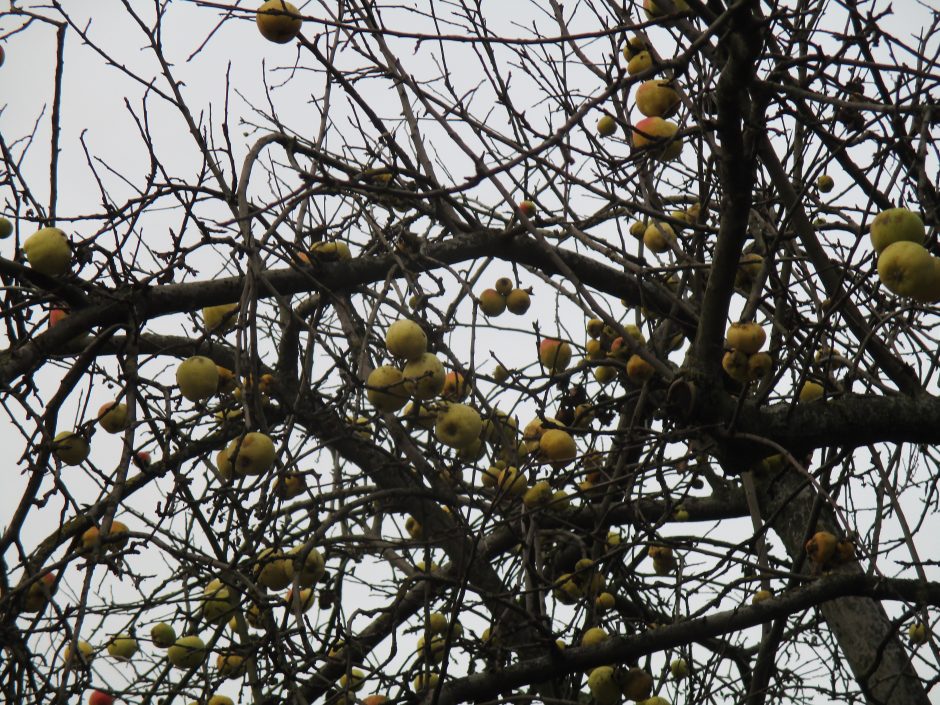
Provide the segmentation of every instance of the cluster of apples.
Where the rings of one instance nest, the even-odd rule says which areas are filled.
[[[424,634],[418,638],[416,646],[416,656],[422,661],[430,665],[439,664],[443,661],[449,637],[451,641],[461,638],[463,631],[462,625],[458,622],[454,622],[453,626],[441,612],[435,612],[430,614],[424,626]]]
[[[659,161],[672,161],[681,155],[683,141],[678,135],[678,124],[667,119],[677,113],[681,99],[668,80],[654,79],[643,82],[637,89],[634,98],[637,109],[645,116],[631,127],[632,146],[637,150],[648,150],[649,154]],[[644,41],[638,37],[632,37],[624,44],[623,55],[628,62],[627,69],[629,74],[634,75],[650,70],[653,66],[652,56]],[[611,114],[605,114],[598,120],[596,128],[599,135],[606,138],[617,133],[617,121]],[[654,3],[646,12],[651,18],[661,16]]]
[[[588,676],[588,688],[597,705],[616,705],[624,699],[631,700],[644,705],[669,705],[663,698],[651,697],[654,680],[651,674],[643,668],[614,665],[604,665],[592,669]],[[582,638],[581,646],[589,646],[602,643],[610,637],[602,627],[592,627],[586,631]]]
[[[587,358],[594,361],[608,359],[625,363],[625,373],[628,379],[636,384],[642,384],[654,376],[655,368],[640,355],[630,352],[631,348],[611,327],[607,326],[598,318],[588,320],[586,331],[589,338],[586,343]],[[593,374],[596,381],[605,384],[617,377],[618,367],[611,365],[601,365],[594,368]],[[636,345],[645,345],[646,340],[639,328],[631,323],[623,326],[624,330]]]
[[[631,224],[629,231],[631,235],[643,242],[647,249],[659,254],[670,251],[677,241],[677,234],[673,225],[669,222],[661,220],[650,220],[646,221],[637,221]],[[684,224],[693,224],[699,221],[701,213],[701,206],[698,202],[686,209],[673,210],[668,213],[669,217]]]
[[[926,232],[924,224],[919,215],[905,208],[893,208],[881,212],[873,220],[870,230],[871,243],[878,257],[877,268],[881,283],[895,294],[912,298],[919,303],[940,303],[940,259],[929,253],[924,246]]]
[[[522,315],[527,312],[531,304],[530,293],[523,289],[514,286],[512,280],[507,277],[500,277],[495,283],[495,287],[486,289],[479,295],[479,307],[487,317],[497,317],[507,310],[514,315]]]
[[[52,453],[63,465],[79,465],[87,458],[90,452],[90,445],[86,436],[78,430],[72,431],[61,431],[54,436]],[[131,422],[127,405],[116,400],[104,404],[98,409],[97,423],[106,432],[112,434],[121,433],[129,427]]]
[[[823,530],[815,533],[806,543],[804,547],[808,558],[813,563],[816,573],[831,569],[839,565],[855,560],[855,546],[853,542],[847,539],[838,539],[833,533]]]
[[[722,366],[729,377],[742,384],[760,379],[771,371],[773,364],[773,359],[770,354],[761,350],[766,341],[766,334],[762,327],[754,322],[738,322],[731,324],[726,333],[727,350],[722,359]]]
[[[445,373],[443,365],[437,356],[427,351],[427,336],[419,324],[407,319],[401,319],[390,325],[386,332],[386,350],[394,358],[405,361],[403,368],[388,364],[377,367],[367,376],[366,384],[368,401],[379,411],[390,413],[400,411],[411,398],[419,403],[411,405],[414,415],[433,422],[435,435],[439,441],[459,451],[478,445],[484,423],[478,412],[470,406],[453,400],[463,398],[468,390],[463,376],[456,372]],[[419,402],[434,399],[440,396],[444,398],[430,408],[422,407]]]

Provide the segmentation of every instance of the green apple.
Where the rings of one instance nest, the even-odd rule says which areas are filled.
[[[136,639],[129,635],[124,634],[113,637],[107,647],[108,654],[114,658],[121,661],[129,661],[138,650],[138,644]]]
[[[176,641],[176,634],[175,630],[171,625],[164,622],[154,624],[150,631],[151,639],[154,645],[159,648],[166,649],[173,645]]]
[[[249,432],[240,438],[233,441],[228,448],[228,457],[236,474],[243,476],[255,476],[263,474],[273,467],[276,456],[274,444],[271,438],[265,434],[258,432]]]
[[[879,213],[872,222],[870,229],[870,239],[876,253],[880,254],[890,245],[896,242],[907,241],[921,245],[925,242],[926,234],[924,224],[919,215],[904,207],[888,209]]]
[[[281,553],[272,548],[266,548],[259,553],[254,568],[257,582],[266,588],[273,590],[280,590],[285,588],[291,583],[291,578],[288,572],[288,567],[292,562]]]
[[[386,348],[393,357],[411,360],[419,357],[427,351],[427,337],[421,326],[410,320],[402,319],[393,323],[386,332]]]
[[[446,376],[444,368],[438,357],[432,353],[426,352],[406,364],[402,372],[404,383],[404,390],[416,399],[420,400],[433,398],[442,392]]]
[[[14,226],[12,222],[8,219],[4,217],[0,217],[0,239],[4,239],[8,238],[13,234],[14,230]]]
[[[179,637],[175,642],[167,651],[167,657],[170,663],[174,666],[181,669],[189,669],[197,667],[205,660],[207,653],[206,645],[200,637],[194,635]]]
[[[932,257],[922,245],[911,241],[901,240],[888,245],[878,256],[877,270],[882,284],[892,292],[901,296],[914,296],[930,288],[936,272]]]
[[[90,450],[87,440],[76,432],[62,431],[56,435],[53,441],[53,453],[64,465],[78,465],[88,457]]]
[[[539,452],[541,456],[555,467],[561,467],[571,462],[577,455],[577,447],[573,437],[568,432],[561,429],[547,429],[542,434],[539,440]]]
[[[107,432],[113,434],[119,433],[129,427],[130,421],[127,404],[112,401],[106,403],[99,408],[98,413],[98,424]]]
[[[588,680],[588,687],[592,696],[598,705],[615,705],[621,701],[621,692],[620,687],[615,677],[615,671],[613,667],[609,666],[600,666],[591,670]]]
[[[680,96],[670,85],[669,81],[656,79],[642,83],[637,89],[635,96],[635,101],[637,108],[644,116],[665,118],[671,116],[678,110],[680,103]]]
[[[323,556],[317,549],[312,547],[308,550],[301,544],[292,549],[289,554],[291,561],[288,566],[287,573],[292,582],[295,578],[301,587],[311,587],[325,574],[325,561]]]
[[[676,241],[677,238],[674,230],[670,224],[663,222],[651,221],[644,232],[643,239],[645,246],[653,252],[658,253],[668,252]]]
[[[647,117],[634,124],[632,141],[634,148],[638,150],[650,148],[650,154],[655,158],[661,161],[671,161],[675,159],[681,154],[683,143],[681,138],[676,136],[678,132],[678,126],[674,123],[659,117]]]
[[[222,334],[233,329],[237,321],[238,316],[237,311],[239,306],[238,302],[213,306],[205,307],[202,310],[204,325],[207,331]]]
[[[596,129],[598,134],[603,137],[608,137],[614,135],[617,130],[617,122],[613,116],[605,114],[597,121]]]
[[[459,403],[448,403],[443,412],[438,415],[435,425],[435,434],[439,441],[451,447],[459,449],[468,446],[479,438],[482,430],[482,420],[478,412],[470,406]]]
[[[205,620],[214,624],[221,624],[228,620],[234,610],[233,597],[230,589],[218,579],[213,579],[205,586],[202,604],[202,615]]]
[[[182,361],[177,368],[176,375],[177,385],[182,395],[190,401],[198,401],[207,399],[217,392],[219,381],[219,372],[217,366],[210,358],[197,355]]]
[[[35,232],[24,241],[23,246],[30,267],[39,272],[51,277],[57,277],[65,274],[70,270],[71,250],[66,234],[61,229],[53,227],[46,227]]]
[[[384,365],[374,369],[369,375],[366,381],[366,395],[372,405],[377,409],[384,412],[395,412],[402,408],[408,400],[408,394],[404,386],[404,377],[401,371],[395,367],[388,365]]]

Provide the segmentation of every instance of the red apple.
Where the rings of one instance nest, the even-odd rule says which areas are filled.
[[[116,701],[115,697],[103,691],[97,689],[92,691],[88,701],[88,705],[113,705]]]

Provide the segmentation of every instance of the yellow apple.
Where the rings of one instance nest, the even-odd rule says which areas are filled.
[[[669,251],[676,242],[676,235],[674,230],[669,223],[652,221],[645,230],[643,237],[643,242],[647,248],[656,253],[663,253]]]
[[[57,434],[53,441],[53,453],[64,465],[78,465],[88,457],[90,449],[88,443],[84,437],[74,432],[64,431]]]
[[[834,187],[834,179],[830,176],[826,174],[821,174],[816,181],[816,188],[822,193],[827,193],[832,191]]]
[[[276,495],[282,499],[289,500],[301,495],[306,491],[307,486],[305,476],[299,473],[289,472],[277,478],[274,484],[273,489]]]
[[[634,148],[638,150],[650,147],[650,155],[661,161],[670,161],[675,159],[681,154],[683,143],[681,138],[677,137],[678,127],[675,123],[656,117],[648,117],[637,122],[633,127],[633,136],[632,141]]]
[[[204,325],[207,331],[222,334],[234,328],[238,318],[237,313],[239,303],[230,303],[213,306],[205,307],[202,310]]]
[[[754,322],[735,322],[730,325],[726,335],[728,343],[730,347],[747,355],[751,355],[758,352],[763,346],[766,341],[766,333],[760,325]]]
[[[63,655],[64,660],[66,664],[76,663],[87,667],[91,662],[94,656],[94,650],[90,643],[79,638],[75,643],[76,647],[76,654],[73,656],[71,644],[66,645]]]
[[[258,9],[256,13],[256,24],[263,37],[274,43],[285,44],[294,39],[300,32],[302,24],[302,19],[296,7],[285,0],[267,0]]]
[[[524,506],[530,509],[534,509],[548,504],[552,501],[553,493],[551,486],[547,480],[539,480],[532,486],[526,489],[522,498]]]
[[[655,368],[638,354],[633,354],[629,359],[626,366],[626,371],[628,378],[636,384],[642,384],[651,379],[655,374]]]
[[[244,657],[236,654],[228,653],[218,654],[216,665],[217,670],[220,676],[229,679],[236,679],[241,677],[245,672],[247,668],[247,663]]]
[[[435,689],[439,681],[440,677],[438,673],[421,673],[413,679],[412,688],[415,693],[422,693],[426,691],[430,691]]]
[[[592,627],[585,631],[581,641],[581,646],[591,646],[602,643],[604,641],[609,637],[607,633],[602,627]]]
[[[765,352],[758,352],[749,356],[747,361],[748,379],[752,381],[760,380],[772,371],[773,367],[773,359],[769,353]]]
[[[634,76],[650,69],[653,65],[653,60],[650,52],[645,50],[638,53],[629,59],[627,66],[628,75]]]
[[[633,667],[626,670],[620,670],[617,674],[617,679],[624,697],[631,700],[638,701],[645,699],[650,695],[654,682],[653,676],[643,669],[637,667]]]
[[[129,661],[138,650],[137,640],[131,636],[126,634],[122,634],[112,638],[107,647],[108,654],[114,658],[121,661]]]
[[[272,548],[266,548],[259,553],[254,568],[257,582],[266,588],[274,590],[281,590],[288,586],[291,580],[288,570],[291,561],[285,558],[282,553]]]
[[[377,409],[384,412],[395,412],[402,408],[408,400],[408,394],[404,385],[404,378],[402,372],[394,366],[384,365],[374,369],[369,375],[366,381],[367,390],[366,395],[372,405]]]
[[[637,108],[644,116],[665,118],[671,116],[678,110],[680,103],[679,95],[670,85],[669,81],[655,79],[644,82],[637,89],[635,96],[635,101]]]
[[[176,632],[172,626],[164,622],[156,623],[151,629],[150,632],[151,639],[154,646],[164,649],[168,648],[176,642]]]
[[[728,376],[732,379],[742,384],[746,383],[750,378],[748,366],[748,356],[739,350],[729,350],[724,353],[722,360],[722,367]]]
[[[588,678],[588,687],[593,698],[597,705],[617,705],[621,700],[621,692],[620,687],[616,680],[614,667],[609,666],[600,666],[592,669]]]
[[[616,606],[616,599],[614,595],[609,592],[601,592],[595,599],[595,606],[598,611],[605,612]]]
[[[615,367],[607,366],[594,367],[593,377],[594,375],[595,380],[601,384],[607,384],[612,381],[617,377],[617,370]]]
[[[23,607],[23,612],[33,613],[41,611],[47,604],[50,598],[56,591],[56,574],[47,570],[41,575],[37,581],[31,583],[24,598]]]
[[[689,672],[687,660],[680,658],[671,661],[670,666],[669,666],[672,677],[676,680],[681,680],[687,677]]]
[[[805,543],[805,550],[808,558],[819,567],[825,567],[829,565],[835,556],[838,542],[837,536],[827,531],[818,531]]]
[[[435,425],[435,434],[438,440],[451,447],[459,449],[467,447],[479,438],[482,430],[482,419],[476,410],[469,406],[459,403],[448,403],[443,412],[438,415]]]
[[[292,587],[284,597],[284,601],[291,612],[298,610],[302,613],[309,611],[313,606],[315,602],[314,591],[310,588],[301,588],[296,594]]]
[[[189,669],[197,667],[205,660],[207,653],[206,645],[200,637],[194,635],[179,637],[173,645],[168,648],[167,653],[167,658],[172,665],[178,668],[185,669]]]
[[[61,229],[53,227],[47,227],[39,230],[28,237],[22,244],[30,267],[36,271],[51,277],[57,277],[65,274],[70,270],[71,252],[69,242],[65,234]]]
[[[906,240],[900,240],[888,245],[878,257],[877,269],[882,284],[892,292],[901,296],[914,296],[930,289],[936,272],[932,256],[922,245]]]
[[[806,380],[800,390],[798,397],[800,402],[811,402],[822,398],[824,394],[824,387],[820,384],[811,380]]]
[[[445,380],[445,370],[438,357],[432,353],[423,353],[422,355],[408,362],[402,371],[405,392],[419,400],[434,398],[443,391]]]
[[[517,497],[523,496],[527,489],[527,480],[525,474],[517,468],[513,466],[509,466],[500,471],[498,476],[496,485],[499,491],[510,496]]]
[[[107,433],[116,434],[128,428],[130,424],[127,404],[112,401],[106,403],[99,408],[98,413],[98,423]]]
[[[769,599],[773,598],[773,594],[770,590],[762,589],[755,592],[751,599],[751,604],[758,604]]]
[[[671,0],[672,8],[667,9],[670,0],[644,0],[643,6],[648,20],[654,20],[671,14],[678,13],[688,12],[689,8],[686,0]]]
[[[177,385],[182,395],[190,401],[198,401],[207,399],[216,393],[219,383],[219,374],[217,366],[210,358],[197,355],[182,361],[177,368],[176,375]]]
[[[530,307],[531,303],[530,294],[525,290],[516,288],[512,290],[506,297],[506,307],[509,312],[515,315],[522,315],[526,313]]]
[[[421,326],[411,320],[401,319],[390,325],[386,333],[386,348],[393,357],[409,360],[417,358],[427,351],[427,337]]]
[[[350,248],[345,242],[339,241],[321,241],[313,244],[310,249],[310,253],[314,255],[319,260],[328,262],[333,261],[347,261],[352,258]]]
[[[506,298],[493,288],[482,291],[479,297],[479,306],[481,311],[488,317],[496,317],[502,314],[506,309],[507,305]]]
[[[561,429],[547,429],[541,435],[539,441],[539,451],[541,456],[556,467],[561,467],[574,460],[577,455],[577,448],[574,439],[568,432]]]
[[[273,467],[276,455],[275,449],[272,439],[265,434],[258,432],[249,432],[240,438],[233,441],[228,448],[228,455],[235,473],[242,476],[255,476],[263,474]]]
[[[613,116],[605,114],[597,122],[596,129],[598,134],[603,137],[608,137],[614,135],[617,130],[617,122]]]
[[[643,38],[638,35],[633,35],[627,39],[622,50],[624,58],[628,61],[641,52],[646,50],[647,46]]]
[[[218,579],[213,579],[206,585],[202,602],[202,615],[205,620],[214,624],[221,624],[228,620],[234,610],[233,597],[230,589]]]
[[[429,663],[439,664],[443,661],[446,641],[442,635],[434,635],[427,641],[423,635],[419,637],[416,647],[416,655]]]
[[[570,345],[566,342],[550,338],[545,338],[539,343],[538,354],[540,362],[549,372],[552,375],[558,374],[566,369],[570,363],[572,354]]]
[[[918,622],[908,627],[908,636],[911,643],[918,645],[926,643],[928,636],[928,631],[926,625],[920,622]]]
[[[880,254],[891,244],[903,241],[911,242],[921,245],[925,242],[926,234],[924,224],[919,215],[903,207],[889,209],[879,213],[872,222],[870,229],[870,237],[872,245],[876,253]]]
[[[210,697],[206,704],[207,705],[235,705],[234,701],[230,697],[222,695],[217,694]]]
[[[307,549],[302,544],[290,550],[289,557],[292,559],[287,568],[288,577],[292,580],[296,579],[300,587],[311,587],[325,574],[325,559],[318,549],[311,547]]]

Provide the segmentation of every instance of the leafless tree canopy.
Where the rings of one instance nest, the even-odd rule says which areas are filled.
[[[256,3],[19,0],[1,14],[0,225],[2,435],[7,457],[0,481],[0,700],[7,703],[164,703],[345,704],[499,702],[586,703],[855,703],[928,704],[940,675],[934,627],[940,605],[937,500],[940,261],[937,133],[940,128],[940,13],[917,0],[646,0],[450,0],[311,0],[305,4]],[[878,214],[905,207],[903,248],[878,244]]]

